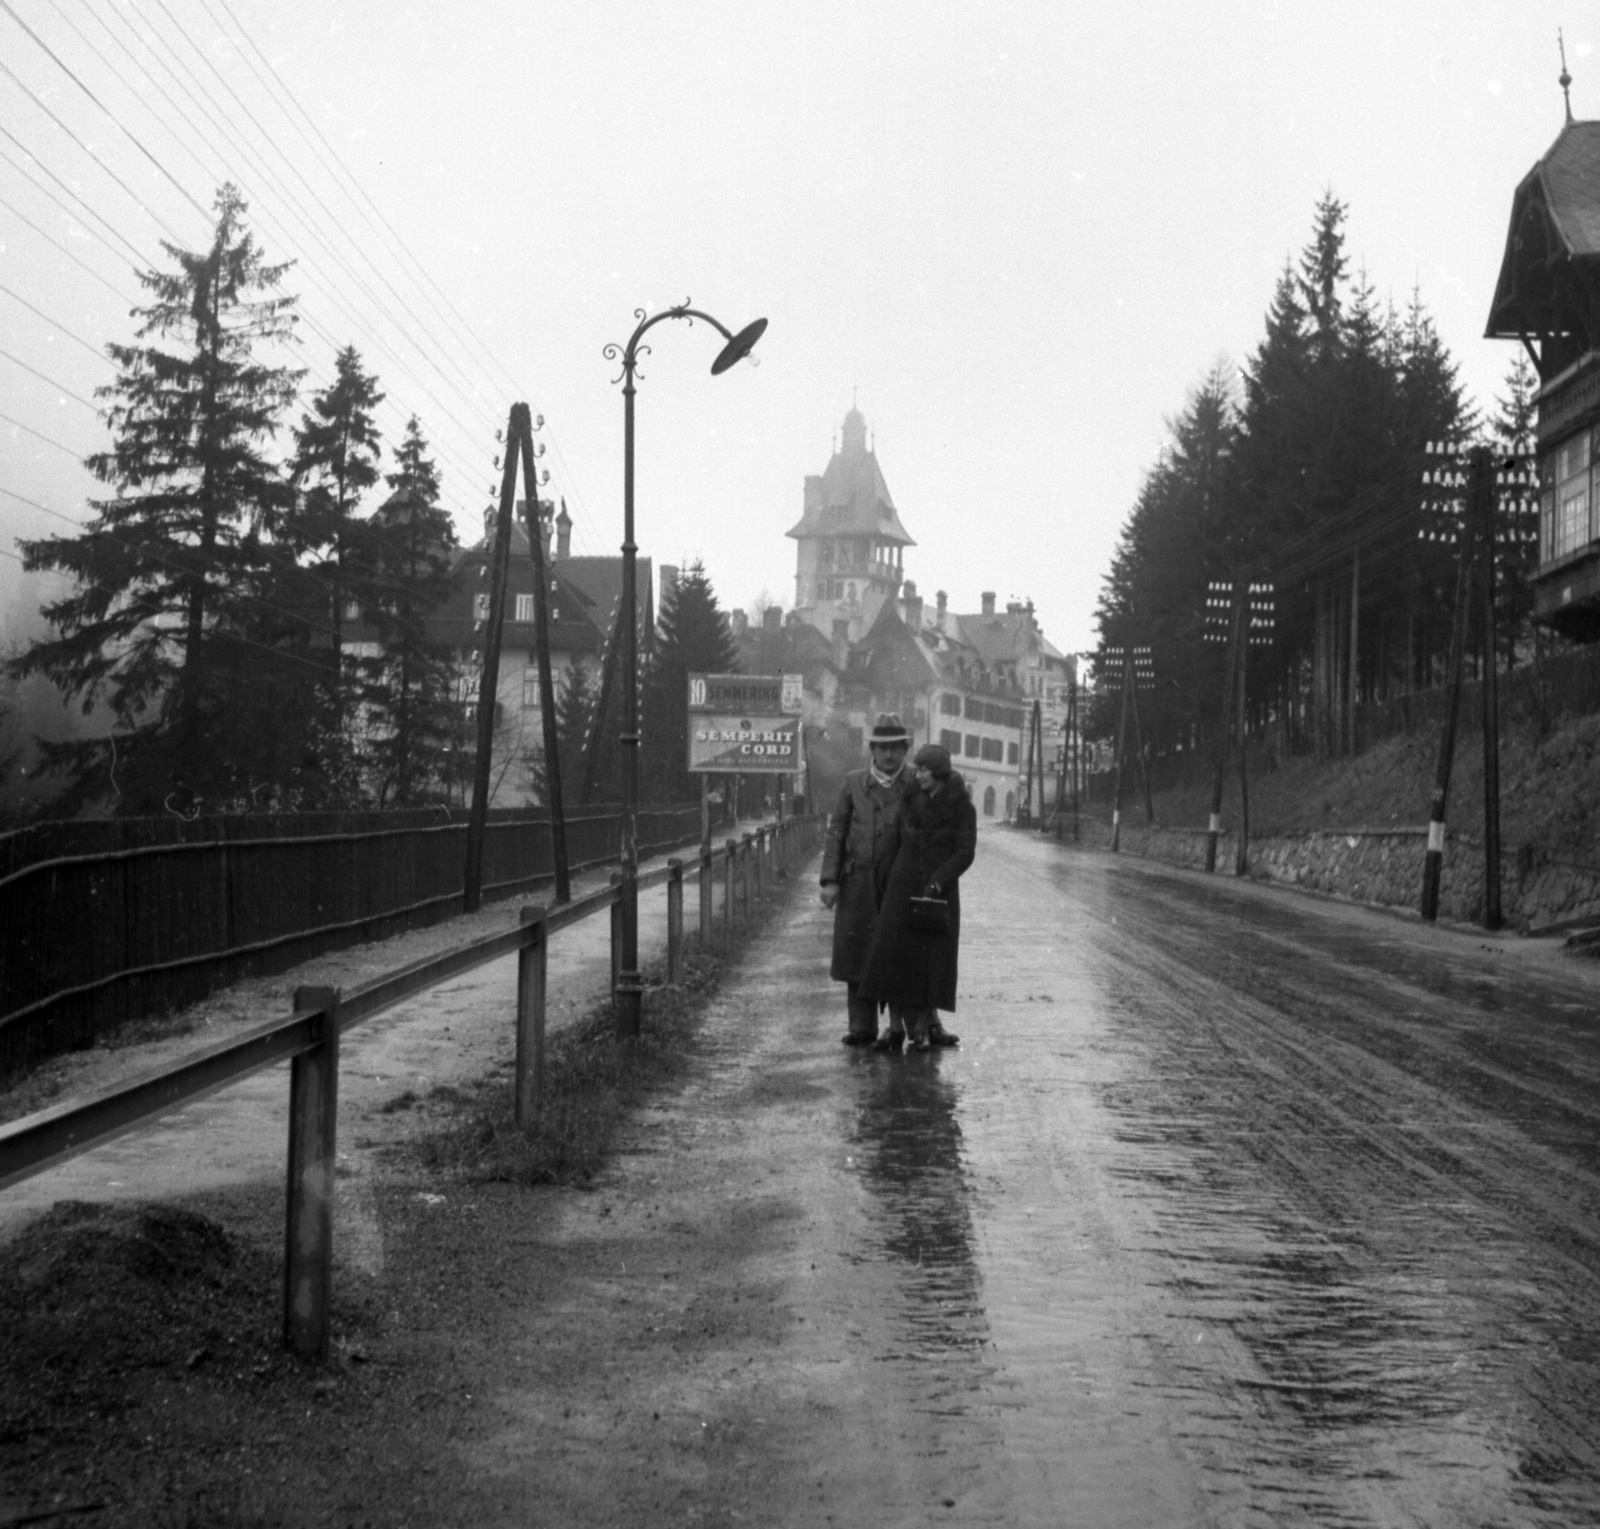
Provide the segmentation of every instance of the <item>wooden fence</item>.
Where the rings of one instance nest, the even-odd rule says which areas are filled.
[[[318,953],[447,916],[459,908],[464,888],[465,813],[423,813],[140,820],[45,825],[0,839],[0,1072],[48,1054],[91,1045],[106,1029],[203,998],[216,984],[288,968]],[[485,838],[483,892],[487,899],[527,892],[551,880],[553,867],[548,816],[542,809],[518,809],[491,813]],[[613,806],[574,810],[567,819],[567,852],[573,870],[613,862],[620,854],[620,811]],[[697,806],[639,809],[640,854],[646,855],[699,838]]]
[[[553,933],[611,909],[613,994],[620,962],[619,876],[609,886],[558,907],[524,907],[518,928],[474,939],[345,991],[334,988],[299,988],[288,1019],[269,1021],[231,1040],[204,1047],[81,1103],[57,1106],[0,1127],[0,1189],[4,1189],[271,1065],[291,1060],[282,1316],[285,1344],[297,1353],[322,1362],[328,1358],[340,1039],[344,1031],[453,976],[514,952],[518,956],[513,1102],[516,1125],[526,1131],[539,1120],[544,1082],[548,946]],[[709,939],[718,862],[725,875],[724,916],[731,928],[738,907],[748,916],[782,870],[815,851],[825,819],[811,816],[769,825],[697,857],[700,934]],[[683,973],[685,864],[677,859],[637,877],[636,888],[667,886],[668,981],[680,982]]]

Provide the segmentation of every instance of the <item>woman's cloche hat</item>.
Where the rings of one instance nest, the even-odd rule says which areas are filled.
[[[870,736],[869,745],[879,745],[902,744],[909,746],[911,739],[899,714],[890,712],[879,714]]]

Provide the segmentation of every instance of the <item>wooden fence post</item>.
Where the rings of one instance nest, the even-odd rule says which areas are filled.
[[[709,846],[701,849],[699,857],[699,932],[702,946],[708,944],[712,936],[714,891],[713,882],[713,858]]]
[[[732,931],[735,915],[735,881],[738,850],[738,841],[729,838],[726,842],[724,904],[724,922],[727,929]]]
[[[545,1069],[545,1039],[548,942],[546,906],[536,905],[521,908],[521,925],[535,925],[530,941],[518,951],[517,1021],[514,1084],[514,1113],[517,1128],[526,1132],[540,1119]]]
[[[622,919],[622,910],[620,899],[610,905],[611,993],[614,999],[620,986],[621,973]],[[621,884],[622,876],[621,871],[612,871],[609,878],[610,885],[614,888]]]
[[[668,860],[669,874],[667,893],[668,981],[672,986],[679,986],[683,983],[684,964],[683,941],[683,865],[681,859],[673,858]]]
[[[748,919],[753,915],[754,907],[752,880],[752,862],[754,854],[754,835],[747,833],[743,836],[740,852],[740,876],[742,915]]]
[[[293,1010],[319,1009],[316,1044],[291,1059],[284,1283],[284,1339],[286,1347],[302,1357],[325,1363],[328,1355],[335,1169],[339,1040],[339,989],[307,986],[294,991]]]

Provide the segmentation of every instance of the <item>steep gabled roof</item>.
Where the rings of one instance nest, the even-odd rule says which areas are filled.
[[[1578,122],[1568,121],[1547,153],[1520,183],[1514,195],[1509,230],[1486,333],[1490,338],[1512,338],[1544,332],[1559,301],[1567,298],[1557,287],[1556,269],[1568,261],[1600,269],[1600,121]]]

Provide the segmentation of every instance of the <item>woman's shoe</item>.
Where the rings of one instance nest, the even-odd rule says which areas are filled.
[[[928,1036],[924,1035],[918,1037],[911,1042],[910,1049],[916,1052],[928,1052],[932,1049],[930,1040]]]
[[[873,1043],[874,1050],[894,1052],[898,1054],[905,1039],[905,1032],[895,1031],[889,1031],[879,1036]]]

